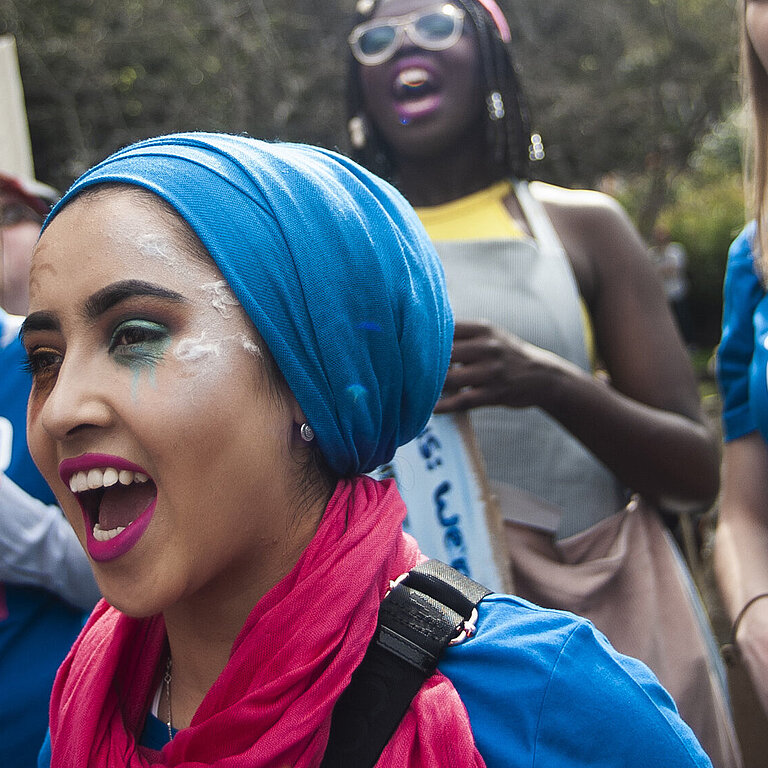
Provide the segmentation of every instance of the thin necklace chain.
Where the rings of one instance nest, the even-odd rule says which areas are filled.
[[[169,740],[173,740],[174,736],[172,726],[171,690],[172,670],[172,657],[169,655],[166,666],[166,669],[164,679],[168,705],[168,715],[167,724]]]

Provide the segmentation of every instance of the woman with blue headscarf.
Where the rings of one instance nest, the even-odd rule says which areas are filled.
[[[36,248],[31,279],[31,311],[21,331],[35,382],[27,413],[30,448],[87,553],[105,599],[98,605],[57,675],[51,703],[50,736],[40,761],[54,766],[319,766],[327,747],[332,713],[374,635],[380,605],[392,582],[423,560],[415,542],[400,530],[405,510],[394,483],[365,476],[423,428],[441,391],[450,355],[453,325],[438,259],[410,208],[391,187],[345,158],[321,149],[212,134],[181,134],[145,141],[122,150],[84,174],[52,211]],[[380,757],[379,766],[484,766],[589,763],[681,766],[710,765],[666,693],[643,664],[617,654],[588,622],[504,595],[487,595],[476,616],[419,689]],[[408,643],[396,637],[393,644],[409,659]]]

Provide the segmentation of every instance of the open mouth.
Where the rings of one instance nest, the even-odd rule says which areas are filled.
[[[130,550],[141,537],[151,520],[157,501],[157,487],[151,477],[137,468],[127,468],[128,462],[121,460],[100,466],[82,467],[83,461],[74,461],[82,466],[69,473],[62,471],[63,478],[81,506],[86,529],[86,543],[90,555],[97,561],[111,560]]]
[[[127,470],[118,470],[112,467],[103,468],[95,468],[74,473],[69,480],[70,489],[77,497],[84,511],[88,516],[92,525],[94,538],[100,541],[108,541],[121,533],[138,518],[156,496],[156,487],[146,474]]]
[[[418,66],[410,66],[400,71],[395,77],[393,84],[393,96],[398,101],[403,102],[419,100],[436,92],[437,86],[431,74],[426,68]]]
[[[416,61],[411,62],[403,62],[402,66],[394,75],[392,83],[392,96],[396,111],[402,124],[407,126],[412,121],[428,116],[438,108],[441,102],[440,82],[433,70]]]

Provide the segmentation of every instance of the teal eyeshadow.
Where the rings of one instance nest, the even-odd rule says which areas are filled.
[[[171,337],[169,331],[164,325],[150,321],[140,320],[131,320],[120,324],[114,331],[110,345],[114,344],[115,339],[124,331],[133,329],[145,331],[148,338],[144,340],[124,345],[118,346],[113,352],[116,362],[138,372],[148,369],[153,370],[164,355],[171,343]]]

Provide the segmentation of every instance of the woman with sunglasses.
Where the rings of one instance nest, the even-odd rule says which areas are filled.
[[[223,135],[194,133],[160,137],[128,147],[82,175],[49,216],[34,254],[28,316],[21,331],[34,379],[28,414],[30,448],[85,549],[106,600],[99,603],[56,677],[51,704],[50,736],[38,764],[64,768],[130,766],[307,767],[322,764],[334,707],[373,638],[380,604],[395,580],[423,560],[414,541],[401,531],[405,508],[394,484],[364,476],[423,428],[440,393],[449,361],[453,324],[438,258],[412,210],[393,188],[344,157],[319,149]],[[413,699],[378,759],[377,765],[470,768],[518,765],[709,766],[709,761],[652,673],[640,662],[617,654],[588,622],[511,597],[486,594],[469,621],[448,628],[457,635]],[[377,636],[377,644],[397,649],[401,660],[417,659],[406,627]],[[354,709],[377,717],[377,686],[370,686]],[[354,724],[342,738],[367,738]]]
[[[683,511],[708,507],[718,490],[717,443],[703,422],[692,368],[642,241],[620,207],[605,195],[530,182],[530,161],[542,152],[541,139],[532,135],[510,52],[511,30],[495,0],[361,0],[350,37],[349,133],[355,159],[392,180],[414,206],[440,254],[457,320],[452,362],[436,412],[469,410],[493,488],[503,508],[515,590],[531,601],[587,615],[621,651],[642,659],[657,672],[719,767],[739,764],[719,663],[711,651],[711,632],[687,573],[654,507]]]

